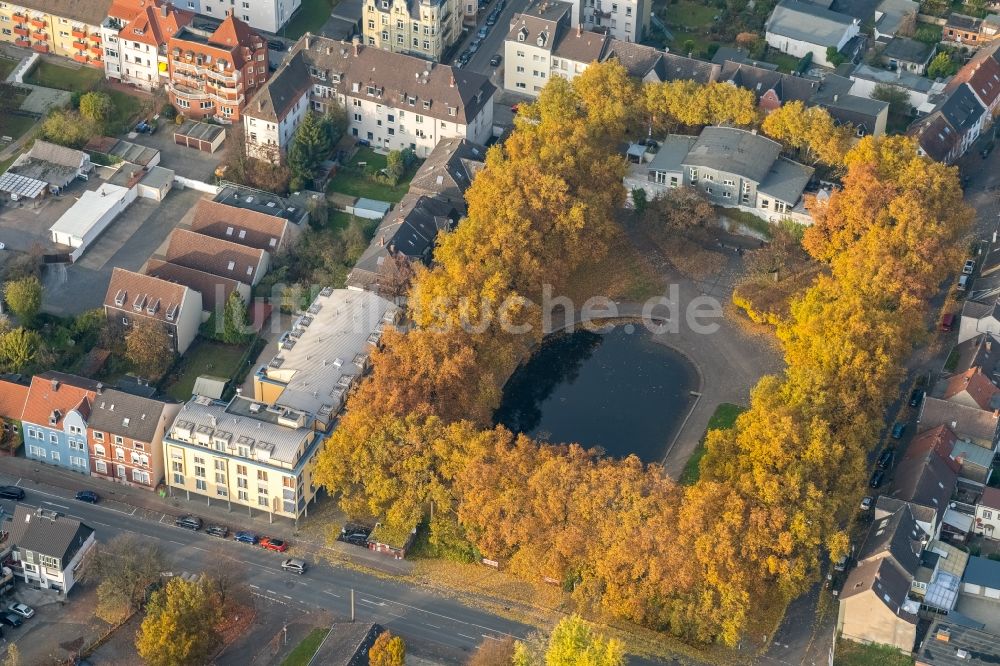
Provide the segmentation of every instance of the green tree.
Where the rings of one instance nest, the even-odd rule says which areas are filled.
[[[226,301],[223,320],[222,340],[229,344],[238,344],[244,342],[248,336],[247,332],[248,314],[247,307],[239,293],[234,290]]]
[[[81,580],[97,585],[97,604],[95,610],[97,616],[112,624],[119,622],[138,609],[144,600],[149,586],[160,579],[160,574],[165,568],[165,558],[157,542],[141,538],[134,534],[126,533],[105,542],[99,542],[87,555],[82,569]]]
[[[942,51],[935,56],[928,66],[927,71],[927,76],[932,79],[945,78],[956,73],[958,69],[958,65],[953,60],[948,52]]]
[[[174,358],[173,345],[171,340],[163,326],[159,322],[143,317],[136,317],[125,336],[125,355],[127,359],[138,373],[145,377],[158,379],[168,369]]]
[[[574,615],[560,621],[553,630],[545,656],[546,666],[625,666],[624,645],[616,639],[608,639],[594,631],[588,623],[578,616]]]
[[[832,66],[836,67],[845,62],[846,58],[839,50],[836,46],[829,46],[826,51],[826,59]]]
[[[889,112],[892,114],[908,116],[912,113],[912,108],[909,97],[909,93],[902,89],[892,85],[880,83],[876,85],[872,92],[871,98],[889,103]]]
[[[36,332],[21,327],[8,331],[0,335],[0,357],[8,372],[25,372],[37,357],[42,345],[42,337]]]
[[[39,279],[33,276],[7,282],[4,288],[4,297],[12,313],[24,324],[30,326],[41,309],[43,288]]]
[[[208,663],[218,647],[219,636],[216,627],[222,616],[217,601],[205,583],[175,577],[170,579],[164,588],[153,593],[135,642],[138,653],[149,666],[177,666]]]
[[[81,117],[99,127],[103,127],[112,117],[115,111],[115,106],[113,100],[108,94],[100,92],[89,92],[82,95],[80,99],[79,110]]]
[[[294,135],[288,151],[288,163],[292,173],[292,179],[291,186],[293,190],[301,189],[309,185],[314,177],[321,163],[328,158],[333,148],[333,144],[329,124],[312,111],[308,111]]]
[[[78,112],[58,109],[50,112],[41,123],[40,130],[40,137],[52,143],[73,148],[81,148],[96,133],[92,124],[81,117]]]
[[[645,212],[649,203],[646,191],[642,188],[634,188],[631,193],[632,195],[633,208],[636,214],[641,217]]]
[[[390,632],[386,631],[380,634],[369,650],[368,659],[370,666],[404,666],[405,662],[405,645],[401,637],[392,635]]]

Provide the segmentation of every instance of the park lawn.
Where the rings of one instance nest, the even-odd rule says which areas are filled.
[[[307,32],[318,34],[325,23],[330,17],[333,8],[339,0],[303,0],[299,10],[280,32],[284,37],[296,40]]]
[[[6,80],[6,79],[15,69],[19,61],[8,57],[0,56],[0,81]]]
[[[834,666],[912,666],[915,662],[909,655],[905,655],[898,650],[890,646],[866,645],[847,640],[841,639],[837,643],[834,659]]]
[[[705,442],[709,431],[719,429],[728,429],[734,425],[737,418],[747,408],[729,403],[720,403],[710,418],[706,431],[695,450],[687,462],[679,480],[682,485],[692,485],[698,480],[700,473],[700,463],[706,451]]]
[[[398,203],[408,191],[410,181],[416,169],[413,169],[403,177],[397,185],[393,187],[369,180],[363,173],[354,172],[351,168],[361,162],[367,162],[367,167],[378,169],[386,168],[386,155],[376,153],[372,148],[360,148],[352,159],[347,168],[340,170],[329,182],[327,190],[351,196],[366,198],[393,203]],[[361,167],[362,172],[366,167]]]
[[[223,344],[199,338],[185,353],[179,365],[179,373],[171,384],[164,391],[176,400],[183,402],[191,398],[195,381],[201,375],[210,375],[228,379],[234,375],[246,350],[245,346]]]
[[[9,136],[16,141],[34,126],[39,120],[33,117],[0,113],[0,136]]]
[[[330,629],[319,627],[312,630],[294,649],[282,662],[282,666],[307,666],[319,648]]]
[[[103,70],[99,70],[89,67],[81,67],[77,69],[57,65],[41,60],[27,79],[27,83],[74,92],[84,92],[94,89],[103,79]]]

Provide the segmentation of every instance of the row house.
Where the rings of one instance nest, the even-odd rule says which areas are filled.
[[[21,420],[27,400],[30,387],[29,384],[23,383],[16,378],[0,377],[0,421],[2,421],[2,435],[0,435],[0,443],[9,446],[12,450],[23,442],[23,431],[21,425]]]
[[[931,113],[915,122],[906,132],[918,142],[918,152],[935,160],[949,164],[958,160],[979,137],[990,120],[990,116],[971,87],[966,82],[947,92],[944,98]]]
[[[974,532],[988,539],[1000,540],[1000,488],[986,487],[983,492],[976,506]]]
[[[90,468],[87,441],[88,422],[92,412],[93,402],[101,385],[92,380],[53,371],[49,371],[33,377],[21,419],[27,458],[43,462],[84,474],[88,474]]]
[[[437,62],[441,61],[450,48],[463,37],[464,12],[460,0],[365,0],[362,22],[363,35],[367,45],[392,52],[410,55]]]
[[[197,335],[202,319],[202,294],[177,283],[115,267],[104,299],[104,309],[111,330],[126,331],[140,320],[152,321],[163,327],[173,344],[174,350],[181,355],[186,351]]]
[[[110,0],[18,0],[18,2],[0,2],[0,41],[11,43],[24,48],[30,48],[37,52],[62,56],[90,66],[104,69],[101,26],[107,14]]]
[[[167,42],[169,81],[167,88],[169,100],[184,116],[195,119],[214,118],[223,122],[238,121],[245,103],[269,78],[268,43],[245,23],[230,14],[220,23],[210,22],[200,18],[179,29]]]
[[[168,40],[194,19],[194,13],[177,9],[173,4],[165,0],[115,0],[101,28],[104,45],[105,76],[151,92],[168,82],[169,76],[166,48]]]
[[[495,88],[486,77],[477,73],[363,45],[358,37],[351,43],[306,35],[297,42],[281,67],[250,102],[243,113],[248,154],[261,159],[273,159],[284,153],[299,122],[308,108],[320,114],[337,106],[343,107],[347,113],[349,135],[368,142],[376,148],[388,151],[409,148],[421,157],[427,157],[441,139],[457,137],[484,145],[493,135],[493,98]]]
[[[948,16],[942,32],[942,42],[961,45],[965,47],[978,48],[995,40],[1000,36],[1000,16],[993,14],[988,14],[982,19],[954,12]]]

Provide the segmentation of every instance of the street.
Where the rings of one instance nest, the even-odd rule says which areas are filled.
[[[488,63],[495,54],[503,55],[505,38],[510,29],[510,24],[514,14],[522,12],[530,4],[530,0],[508,0],[495,25],[489,28],[488,34],[482,41],[478,50],[463,68],[488,76],[497,87],[502,90],[503,84],[503,67],[507,64],[502,61],[499,67],[494,68]],[[498,0],[493,0],[480,12],[478,25],[470,29],[459,43],[459,48],[455,50],[456,57],[468,48],[469,43],[477,38],[479,28],[484,27],[486,19],[495,6]]]

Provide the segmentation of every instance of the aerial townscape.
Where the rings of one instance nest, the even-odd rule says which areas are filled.
[[[1000,124],[1000,0],[0,0],[0,665],[370,666],[997,666],[1000,658]]]

